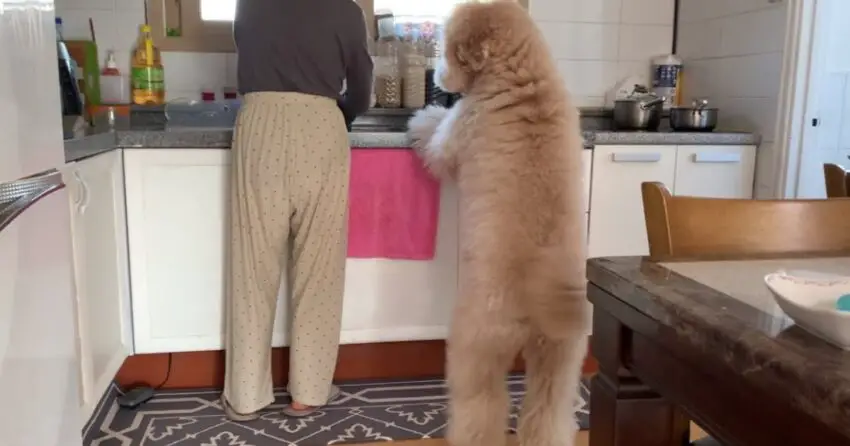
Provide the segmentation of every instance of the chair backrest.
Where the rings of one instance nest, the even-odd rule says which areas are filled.
[[[850,172],[846,171],[842,166],[836,164],[826,163],[823,165],[827,198],[845,198],[850,197]]]
[[[673,196],[661,182],[647,182],[642,184],[643,203],[650,250],[650,259],[658,261],[735,258],[763,258],[812,255],[824,257],[846,255],[850,254],[850,199],[798,200],[762,200],[703,198],[684,196]]]

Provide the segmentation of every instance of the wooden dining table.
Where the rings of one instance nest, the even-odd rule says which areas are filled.
[[[764,275],[780,270],[806,270],[850,276],[850,257],[704,261],[655,263],[641,257],[592,258],[587,263],[588,295],[593,305],[592,352],[600,366],[591,383],[590,420],[590,446],[686,446],[691,420],[725,446],[850,446],[850,354],[799,327],[781,311],[764,283]]]

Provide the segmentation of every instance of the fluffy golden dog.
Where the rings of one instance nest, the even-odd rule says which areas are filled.
[[[515,3],[504,2],[470,3],[458,6],[446,24],[443,56],[437,69],[436,82],[446,91],[462,93],[464,98],[450,109],[431,106],[417,113],[409,122],[409,136],[415,148],[434,174],[457,181],[460,199],[460,289],[449,337],[447,370],[450,398],[449,442],[454,446],[502,446],[506,443],[505,426],[510,402],[504,379],[520,351],[526,360],[527,390],[519,423],[519,441],[524,446],[572,446],[576,430],[574,419],[577,388],[586,351],[589,320],[585,273],[586,250],[581,161],[582,143],[577,110],[570,103],[564,85],[540,33],[525,10]]]

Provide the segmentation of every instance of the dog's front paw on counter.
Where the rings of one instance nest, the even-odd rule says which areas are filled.
[[[421,151],[430,141],[440,123],[446,115],[448,110],[444,107],[431,105],[414,113],[408,122],[408,130],[407,135],[411,142],[414,149]]]

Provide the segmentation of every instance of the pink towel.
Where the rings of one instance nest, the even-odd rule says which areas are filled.
[[[425,168],[413,150],[405,148],[357,149],[351,151],[349,212],[348,257],[357,258],[379,258],[417,260],[432,260],[435,254],[440,198],[440,184]]]

